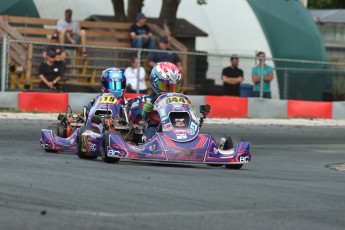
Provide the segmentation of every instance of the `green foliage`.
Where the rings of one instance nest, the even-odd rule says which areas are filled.
[[[343,0],[308,0],[308,8],[313,9],[334,9],[345,8],[345,1]]]

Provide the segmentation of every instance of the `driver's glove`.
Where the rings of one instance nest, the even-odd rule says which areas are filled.
[[[144,105],[143,110],[143,112],[147,115],[153,111],[154,106],[152,102],[151,101],[147,101]]]

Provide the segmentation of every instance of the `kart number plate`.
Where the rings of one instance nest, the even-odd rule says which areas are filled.
[[[100,100],[100,102],[105,103],[109,103],[114,104],[118,101],[117,100],[115,97],[109,96],[102,96]]]

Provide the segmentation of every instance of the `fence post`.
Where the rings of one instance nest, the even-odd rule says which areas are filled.
[[[261,60],[259,58],[260,66],[260,98],[263,98],[263,91],[264,75],[264,67],[265,59]]]
[[[288,72],[286,69],[284,72],[284,99],[288,99]]]
[[[4,92],[5,90],[6,76],[7,64],[6,66],[7,60],[7,36],[5,35],[3,36],[2,51],[1,68],[1,92]]]
[[[25,80],[25,87],[23,88],[30,86],[31,88],[31,80],[32,64],[32,60],[33,48],[33,44],[29,43],[31,44],[28,44],[28,50],[26,62]]]
[[[137,80],[136,93],[139,94],[140,76],[140,70],[141,64],[140,66],[141,58],[141,52],[143,51],[139,50],[138,49],[137,56],[137,64],[138,62],[137,67]]]

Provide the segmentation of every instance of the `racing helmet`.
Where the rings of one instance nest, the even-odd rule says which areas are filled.
[[[174,64],[169,62],[158,62],[153,68],[150,75],[150,81],[153,91],[157,94],[159,94],[163,92],[180,92],[181,80],[182,77],[181,72],[178,67]]]
[[[112,67],[107,69],[102,72],[101,80],[102,88],[103,93],[111,93],[115,95],[117,98],[122,97],[126,87],[126,78],[124,74],[120,69]]]

